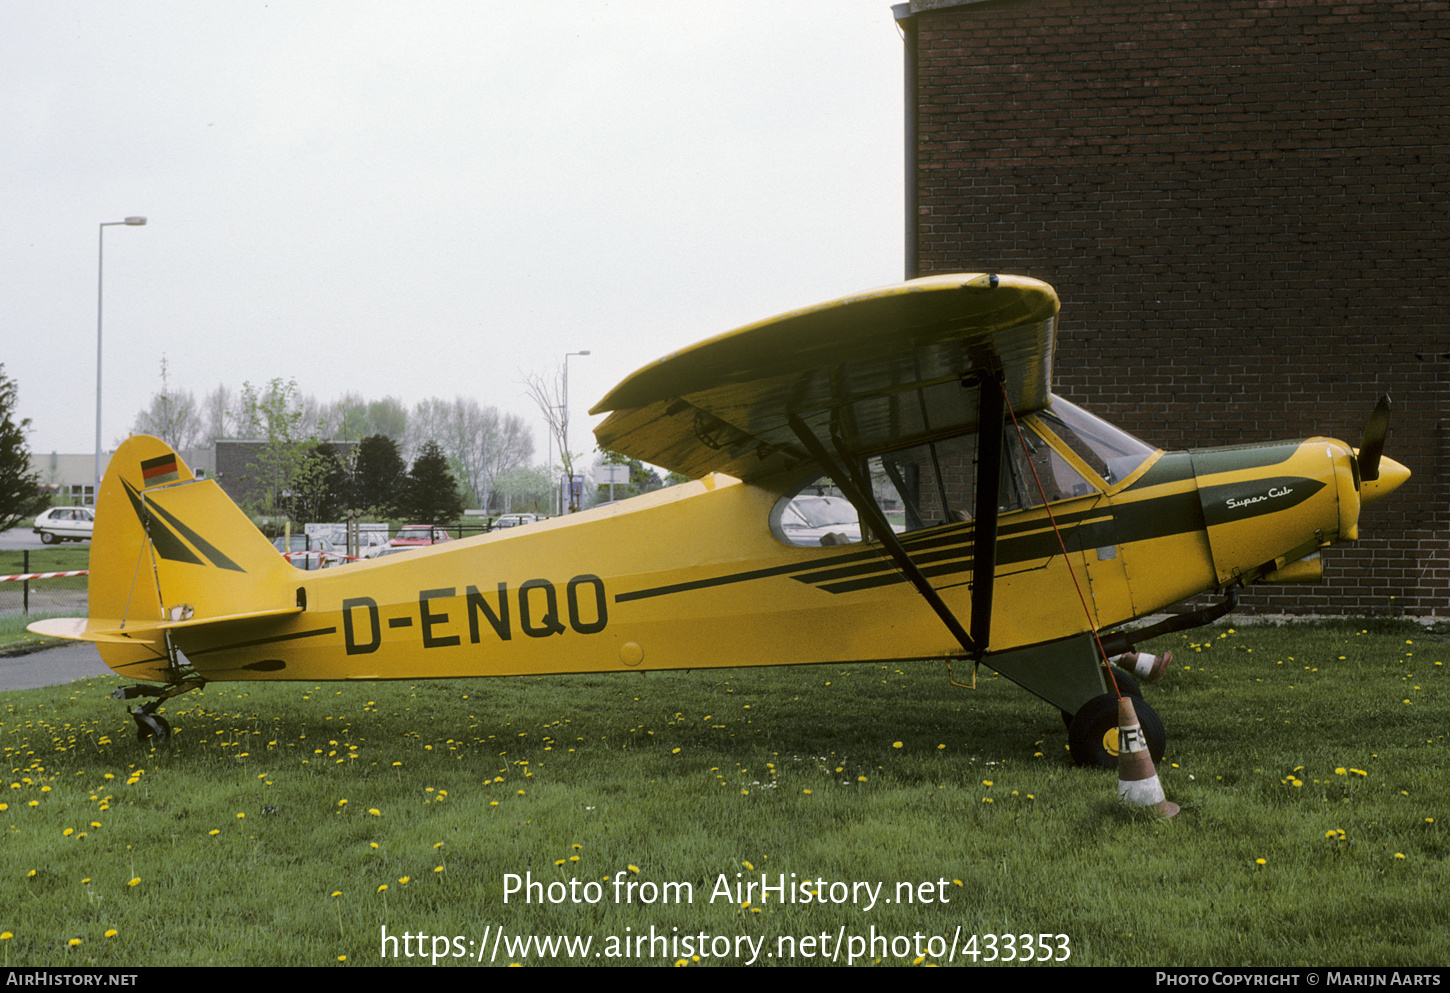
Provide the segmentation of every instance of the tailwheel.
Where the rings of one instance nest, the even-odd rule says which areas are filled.
[[[138,742],[153,738],[158,742],[165,742],[173,736],[173,731],[168,721],[155,712],[168,700],[185,692],[203,687],[206,680],[200,676],[190,675],[164,687],[141,685],[131,685],[118,688],[111,694],[113,698],[128,700],[140,697],[153,697],[152,701],[127,709],[136,723]]]
[[[172,729],[166,719],[158,715],[144,712],[144,708],[137,707],[131,714],[137,725],[137,735],[138,741],[144,741],[148,738],[155,738],[157,742],[166,742],[172,735]]]
[[[1112,694],[1104,694],[1090,700],[1073,717],[1068,729],[1069,748],[1075,764],[1117,769],[1118,765],[1118,698]],[[1166,748],[1166,735],[1161,720],[1152,707],[1136,695],[1133,699],[1133,707],[1147,742],[1149,753],[1155,763],[1161,760]]]

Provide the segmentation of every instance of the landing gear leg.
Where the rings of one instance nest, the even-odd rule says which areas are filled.
[[[135,685],[120,687],[112,693],[113,698],[127,700],[143,696],[156,698],[127,710],[137,725],[137,737],[140,742],[153,737],[159,742],[164,742],[172,736],[172,729],[168,722],[156,712],[164,702],[181,694],[205,685],[206,680],[199,676],[190,676],[161,688],[145,685]]]

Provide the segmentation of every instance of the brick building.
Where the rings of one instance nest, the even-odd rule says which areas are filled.
[[[1059,0],[916,0],[893,8],[906,43],[907,277],[951,270],[1030,274],[1054,285],[1063,301],[1054,390],[1159,446],[1176,449],[1328,434],[1356,444],[1378,393],[1390,392],[1396,409],[1386,452],[1415,474],[1391,499],[1363,510],[1360,542],[1327,551],[1325,585],[1252,588],[1241,609],[1258,612],[1447,615],[1450,603],[1450,296],[1450,3],[1332,3],[1313,0],[1109,0],[1088,4]]]

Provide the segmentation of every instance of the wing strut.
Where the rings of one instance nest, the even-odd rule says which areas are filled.
[[[979,645],[972,638],[911,558],[872,498],[868,488],[858,486],[853,474],[831,454],[805,423],[792,412],[788,416],[790,427],[811,455],[827,472],[846,497],[866,521],[872,532],[878,536],[898,567],[936,613],[950,632],[971,656],[980,656],[986,644]],[[996,507],[995,489],[991,506]]]
[[[973,640],[985,650],[990,643],[990,636],[996,562],[995,557],[998,530],[1000,478],[1005,431],[1006,401],[1003,375],[998,373],[983,375],[979,384],[978,459],[974,510],[973,569],[971,632]]]

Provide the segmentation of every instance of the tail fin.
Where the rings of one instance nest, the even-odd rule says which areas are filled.
[[[295,572],[213,480],[199,480],[171,447],[151,436],[132,436],[115,451],[99,493],[90,556],[89,619],[84,623],[69,618],[35,623],[32,631],[96,642],[106,664],[121,674],[140,679],[162,679],[170,659],[166,631],[244,617],[286,616],[297,612]]]

